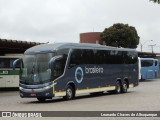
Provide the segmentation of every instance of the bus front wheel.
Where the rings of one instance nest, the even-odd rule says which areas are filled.
[[[65,101],[66,100],[70,100],[74,98],[75,96],[75,92],[72,86],[68,85],[67,89],[66,90],[66,96],[64,96]]]
[[[42,97],[39,97],[37,98],[39,102],[45,102],[46,99]]]

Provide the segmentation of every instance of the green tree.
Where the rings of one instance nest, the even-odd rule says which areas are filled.
[[[130,26],[127,24],[117,23],[112,26],[108,28],[104,28],[106,29],[100,34],[102,35],[100,35],[102,40],[106,43],[107,46],[121,47],[128,48],[137,48],[137,46],[139,43],[139,38],[141,37],[139,37],[135,28],[135,27]]]
[[[160,0],[149,0],[152,1],[155,3],[156,3],[160,4]]]

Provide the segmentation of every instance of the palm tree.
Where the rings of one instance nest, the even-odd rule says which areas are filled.
[[[149,0],[152,1],[155,3],[156,3],[160,4],[160,0]]]

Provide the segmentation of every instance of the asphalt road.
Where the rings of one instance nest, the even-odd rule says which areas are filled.
[[[53,100],[49,100],[43,103],[42,102],[38,102],[37,99],[33,98],[20,98],[19,96],[19,92],[17,91],[1,91],[0,94],[0,111],[160,111],[160,79],[153,79],[155,80],[151,80],[140,82],[139,86],[134,88],[129,88],[128,93],[122,94],[118,94],[118,95],[106,93],[102,95],[93,96],[89,95],[77,96],[76,99],[70,101],[66,101],[61,98],[54,98]],[[131,119],[135,120],[140,119],[149,120],[154,119],[158,120],[160,117],[158,118],[142,118],[144,117],[138,118],[113,118],[113,117],[109,119],[125,119],[126,120]],[[88,120],[95,119],[108,119],[108,118],[88,118],[84,118]],[[60,119],[64,119],[62,120],[69,119],[75,119],[71,118],[67,117],[69,118],[57,118]],[[81,118],[75,118],[77,119],[83,119]],[[51,118],[54,119],[58,119],[56,118]],[[46,118],[44,119],[48,119],[50,118]]]

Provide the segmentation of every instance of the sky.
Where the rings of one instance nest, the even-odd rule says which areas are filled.
[[[40,42],[47,43],[70,42],[74,42],[78,43],[80,39],[79,33],[92,32],[100,32],[116,23],[122,23],[130,25],[135,27],[137,31],[140,38],[140,43],[142,47],[143,52],[152,52],[150,45],[154,45],[153,51],[160,54],[160,17],[159,13],[160,9],[160,4],[156,4],[147,0],[0,0],[0,39],[7,39],[27,41]],[[137,49],[139,51],[141,50],[139,45]]]

